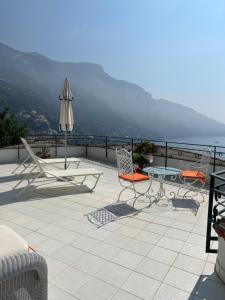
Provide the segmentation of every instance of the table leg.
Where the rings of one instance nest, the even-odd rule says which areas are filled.
[[[159,189],[157,193],[155,194],[157,195],[152,196],[156,198],[155,200],[156,204],[163,196],[165,196],[164,181],[165,176],[163,175],[158,175],[159,183]]]

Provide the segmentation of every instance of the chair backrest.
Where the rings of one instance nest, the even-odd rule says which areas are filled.
[[[116,149],[117,167],[119,175],[120,174],[133,174],[133,167],[132,152],[128,152],[127,150],[123,148],[124,149]]]
[[[28,152],[33,160],[33,161],[39,169],[40,172],[43,172],[43,169],[40,163],[38,158],[34,153],[30,146],[27,142],[26,139],[25,139],[21,137],[21,140],[25,147]]]
[[[199,169],[203,170],[203,171],[207,177],[209,171],[211,156],[212,158],[212,152],[210,148],[208,147],[204,148],[201,152],[201,157],[199,163]]]

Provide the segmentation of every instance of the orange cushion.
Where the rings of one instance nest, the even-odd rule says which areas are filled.
[[[132,174],[120,174],[119,177],[120,178],[124,180],[130,181],[131,182],[135,182],[142,181],[150,179],[150,177],[149,176],[138,173],[134,173]]]
[[[202,184],[205,183],[206,179],[205,174],[203,172],[199,171],[193,171],[185,170],[187,171],[182,171],[181,174],[181,176],[187,179],[195,180],[198,179]]]

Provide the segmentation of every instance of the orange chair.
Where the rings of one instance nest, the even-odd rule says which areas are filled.
[[[201,171],[191,171],[185,170],[187,171],[182,171],[181,173],[181,177],[187,180],[193,180],[191,181],[195,180],[199,181],[201,184],[205,184],[206,180],[206,178],[205,174]]]
[[[204,187],[206,183],[209,170],[211,155],[211,150],[210,148],[206,148],[201,151],[201,159],[193,163],[187,164],[181,172],[180,175],[181,182],[184,184],[185,189],[189,189],[185,193],[183,197],[187,196],[187,194],[191,191],[203,193],[202,192]],[[178,191],[178,195],[180,194],[180,190],[184,187],[180,187]],[[202,194],[203,198],[204,201],[204,197],[203,194]]]
[[[150,198],[149,192],[151,188],[151,186],[152,180],[150,176],[145,175],[136,172],[137,166],[133,164],[132,157],[132,152],[129,152],[125,149],[119,149],[121,150],[116,149],[117,166],[118,170],[118,175],[119,181],[121,185],[123,188],[120,192],[118,198],[118,203],[120,200],[121,194],[126,190],[128,189],[133,191],[134,193],[134,199],[133,206],[138,198],[141,196],[145,196],[149,198]],[[144,191],[137,190],[136,185],[143,182],[148,180],[147,187],[145,187]]]

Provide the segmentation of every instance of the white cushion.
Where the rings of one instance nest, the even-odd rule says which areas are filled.
[[[11,229],[8,227],[4,225],[0,225],[0,257],[4,256],[8,256],[16,254],[20,252],[28,251],[28,243],[15,232]]]

